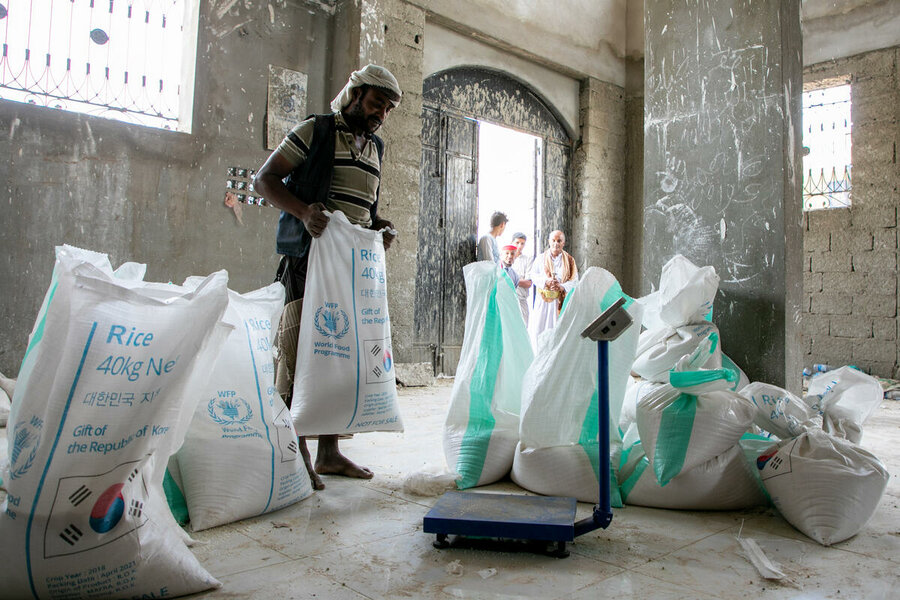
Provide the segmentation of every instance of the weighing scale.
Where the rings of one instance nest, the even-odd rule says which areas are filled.
[[[598,391],[599,431],[599,504],[595,505],[592,516],[575,522],[577,502],[575,498],[468,492],[446,492],[424,518],[423,532],[436,534],[435,548],[450,548],[449,535],[456,535],[455,545],[461,540],[483,539],[487,538],[504,542],[528,542],[547,552],[547,547],[555,543],[555,549],[548,553],[561,558],[569,555],[565,545],[578,536],[600,528],[608,527],[612,519],[610,498],[608,344],[620,336],[633,322],[624,307],[625,299],[621,298],[581,332],[581,336],[598,342]]]

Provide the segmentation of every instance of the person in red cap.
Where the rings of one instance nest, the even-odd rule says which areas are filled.
[[[515,245],[511,244],[502,247],[500,253],[500,265],[510,278],[512,282],[513,287],[516,288],[519,281],[519,276],[513,268],[513,263],[519,248]]]

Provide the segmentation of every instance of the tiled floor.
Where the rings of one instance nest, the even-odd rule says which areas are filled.
[[[401,598],[545,599],[646,598],[900,598],[900,483],[894,478],[868,526],[856,537],[827,549],[792,528],[772,508],[737,512],[683,512],[631,507],[615,510],[611,527],[578,537],[566,559],[529,554],[467,549],[436,550],[431,545],[433,537],[422,532],[422,518],[437,499],[407,494],[401,489],[408,473],[444,465],[441,436],[443,418],[450,396],[450,381],[442,380],[435,387],[401,389],[400,398],[406,430],[404,434],[372,433],[341,442],[347,454],[377,472],[371,482],[325,476],[327,488],[302,502],[278,512],[194,534],[201,543],[193,548],[203,565],[224,584],[220,589],[192,596],[196,598],[268,598],[388,599]],[[866,425],[863,446],[880,458],[894,475],[900,471],[900,402],[886,401]],[[739,532],[756,540],[770,559],[779,564],[791,580],[785,583],[768,582],[761,577],[742,552],[735,536]],[[489,491],[521,492],[508,480],[485,488]],[[591,506],[579,503],[579,517],[589,515]]]
[[[406,389],[399,392],[406,429],[405,434],[366,434],[341,442],[347,454],[374,469],[377,477],[367,482],[326,476],[326,490],[280,512],[195,534],[204,544],[194,548],[203,565],[222,581],[223,588],[195,596],[205,598],[331,598],[339,599],[448,598],[508,599],[535,598],[896,598],[900,584],[900,484],[893,478],[875,516],[859,536],[827,549],[795,530],[771,509],[721,513],[671,511],[632,507],[616,510],[610,528],[585,535],[569,546],[572,556],[564,559],[528,554],[466,549],[437,550],[432,547],[433,536],[422,533],[422,518],[437,499],[406,494],[401,488],[407,474],[430,467],[444,466],[440,431],[451,388],[446,380],[431,388]],[[862,445],[876,454],[895,475],[900,468],[900,402],[886,402],[867,424]],[[769,557],[789,575],[788,583],[766,582],[742,553],[735,536],[739,532],[756,540]],[[521,491],[509,481],[486,487],[491,491]],[[579,517],[589,515],[590,505],[579,504]]]

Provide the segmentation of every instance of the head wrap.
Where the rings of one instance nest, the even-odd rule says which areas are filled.
[[[514,245],[510,244],[502,247],[503,252],[504,251],[509,251],[516,252],[518,251],[518,247]]]
[[[511,239],[513,240],[518,239],[522,239],[527,240],[527,237],[525,233],[519,232],[517,232],[512,235]]]
[[[351,90],[362,85],[368,85],[384,89],[396,96],[396,100],[391,97],[391,101],[395,107],[399,104],[402,92],[396,79],[390,71],[383,67],[371,63],[362,69],[353,72],[342,90],[331,102],[331,109],[336,112],[340,111],[348,106],[352,101]]]

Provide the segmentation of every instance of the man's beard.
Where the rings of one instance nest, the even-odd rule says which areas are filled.
[[[345,114],[345,119],[352,128],[369,133],[373,133],[382,125],[381,121],[375,117],[367,118],[360,103],[356,101]]]

